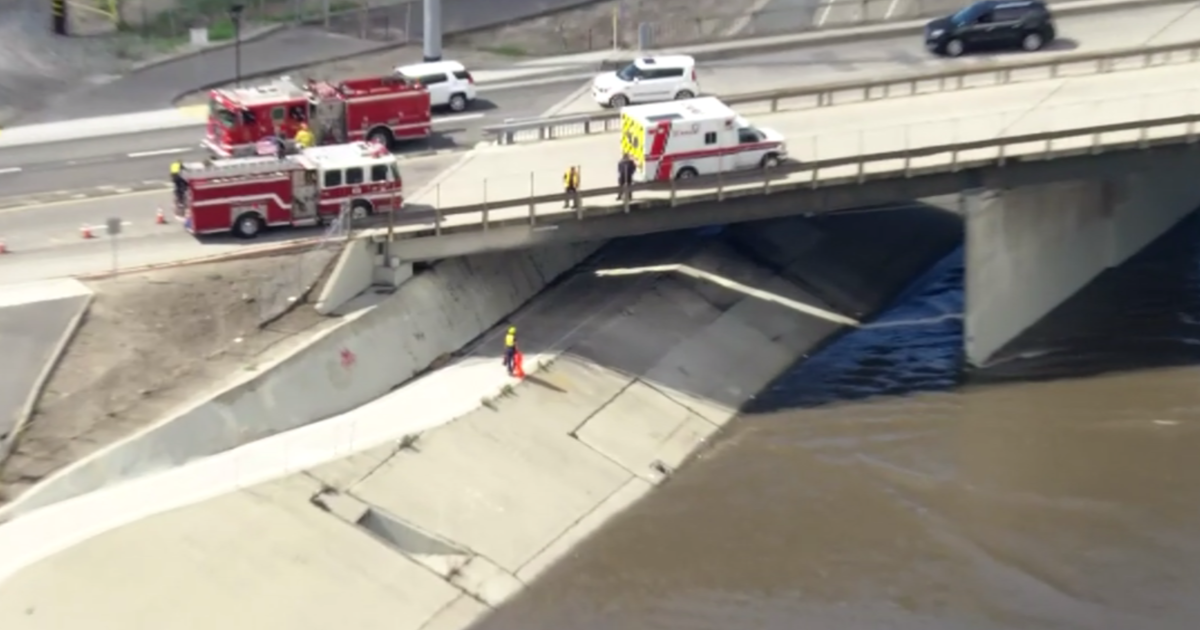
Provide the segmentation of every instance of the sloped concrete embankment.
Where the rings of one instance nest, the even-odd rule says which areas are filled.
[[[288,358],[269,366],[248,366],[246,378],[223,393],[57,473],[19,497],[2,512],[15,515],[131,479],[175,467],[190,461],[346,412],[383,395],[424,370],[441,357],[459,350],[543,290],[547,285],[595,252],[599,245],[587,243],[512,253],[447,260],[405,282],[394,294],[375,307],[347,317],[347,321]]]
[[[567,281],[614,287],[641,272],[648,280],[629,302],[573,340],[549,366],[533,374],[509,394],[461,420],[427,432],[399,449],[390,445],[317,468],[310,473],[325,489],[319,493],[319,505],[430,571],[429,583],[410,585],[424,593],[441,593],[432,618],[405,618],[404,628],[462,628],[524,588],[597,528],[667,478],[777,375],[845,327],[833,301],[870,313],[882,309],[910,280],[961,242],[961,221],[948,213],[921,211],[811,220],[797,219],[736,227],[675,258],[653,261],[609,258]],[[432,588],[439,579],[457,586],[457,591]],[[817,292],[837,296],[827,302]]]

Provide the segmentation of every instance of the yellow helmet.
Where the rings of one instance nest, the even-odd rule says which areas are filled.
[[[513,326],[508,329],[508,333],[510,334],[514,334],[518,331],[517,330],[515,326]]]

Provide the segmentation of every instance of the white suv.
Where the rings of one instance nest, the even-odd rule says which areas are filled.
[[[431,106],[437,108],[447,108],[455,112],[463,112],[476,97],[477,93],[473,78],[461,63],[453,61],[441,61],[409,65],[395,68],[396,74],[418,81],[425,86],[430,94]]]
[[[621,108],[628,104],[693,98],[700,94],[694,58],[683,55],[665,56],[640,58],[618,71],[601,74],[594,79],[592,89],[593,98],[603,107]]]

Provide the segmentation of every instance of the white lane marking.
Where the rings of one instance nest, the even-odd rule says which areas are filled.
[[[13,174],[22,172],[22,168],[18,167],[9,167],[7,168],[0,168],[0,174]]]
[[[131,153],[127,154],[127,157],[132,158],[150,157],[152,156],[167,155],[187,152],[193,150],[190,148],[173,148],[169,149],[165,149]]]
[[[486,115],[482,113],[476,113],[474,114],[466,114],[436,117],[432,119],[432,124],[437,124],[482,118]]]
[[[103,224],[99,225],[88,225],[82,226],[89,230],[94,232],[99,230],[103,230],[107,229],[107,224]],[[134,222],[128,221],[122,221],[121,224],[123,226],[132,226]]]

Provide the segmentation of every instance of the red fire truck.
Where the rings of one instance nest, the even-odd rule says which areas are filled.
[[[430,98],[428,90],[418,82],[397,75],[349,80],[338,83],[309,81],[299,86],[286,76],[260,87],[211,91],[207,135],[201,144],[217,157],[235,157],[255,155],[255,143],[268,136],[281,134],[287,139],[293,138],[303,122],[308,124],[317,144],[334,144],[366,140],[389,146],[393,141],[428,137],[431,129]]]
[[[402,206],[402,182],[396,159],[383,145],[356,141],[348,144],[314,147],[286,157],[246,157],[185,164],[181,174],[186,184],[183,200],[177,212],[189,232],[198,235],[231,232],[242,238],[254,238],[269,226],[310,226],[329,222],[347,209],[352,219],[360,219],[377,212],[394,211]]]

